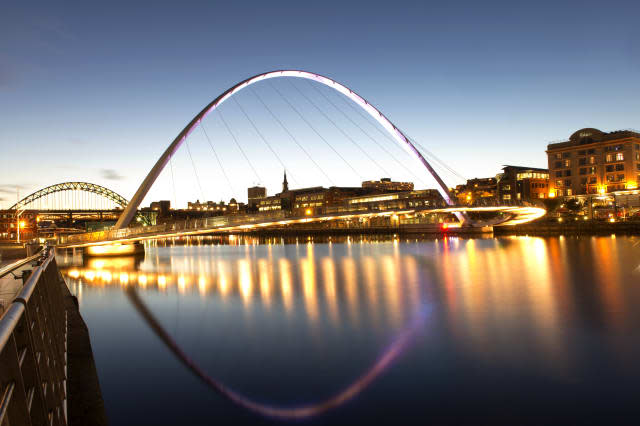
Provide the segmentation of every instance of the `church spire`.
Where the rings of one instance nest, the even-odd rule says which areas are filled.
[[[287,178],[286,173],[286,169],[284,172],[284,179],[282,185],[282,191],[283,193],[289,191]]]

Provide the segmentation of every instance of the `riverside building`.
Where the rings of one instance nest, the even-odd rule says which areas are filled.
[[[592,194],[602,195],[618,191],[633,190],[638,188],[640,169],[640,133],[629,130],[620,130],[607,133],[593,128],[584,128],[573,133],[567,141],[549,144],[547,148],[548,162],[550,175],[548,197],[562,197]]]
[[[547,197],[549,182],[549,171],[546,169],[518,166],[507,165],[502,168],[503,173],[497,175],[499,202],[508,204],[513,202],[517,203],[522,201],[531,202],[535,202]]]

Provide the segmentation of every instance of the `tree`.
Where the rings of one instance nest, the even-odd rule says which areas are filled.
[[[556,210],[559,206],[561,202],[561,200],[557,198],[546,198],[542,200],[548,213],[550,213]]]

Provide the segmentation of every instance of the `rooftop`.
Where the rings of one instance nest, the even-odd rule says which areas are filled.
[[[553,143],[548,144],[547,150],[560,149],[583,145],[605,142],[618,140],[633,137],[640,138],[640,133],[633,130],[618,130],[610,132],[604,132],[594,128],[584,128],[575,132],[570,136],[568,141]]]

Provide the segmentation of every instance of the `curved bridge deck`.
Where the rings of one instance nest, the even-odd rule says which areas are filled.
[[[348,221],[355,219],[370,219],[386,217],[395,218],[415,214],[433,214],[442,213],[447,214],[481,212],[507,213],[496,220],[484,222],[475,222],[474,227],[502,225],[506,226],[529,222],[543,216],[547,211],[536,207],[510,206],[497,206],[495,207],[454,207],[434,209],[410,209],[374,212],[355,212],[299,217],[289,217],[282,211],[266,215],[262,214],[237,216],[221,216],[169,223],[153,226],[144,226],[64,236],[59,240],[59,246],[65,248],[83,247],[116,243],[128,243],[147,240],[170,238],[185,236],[224,233],[238,233],[252,230],[284,228],[306,224]],[[394,231],[394,227],[389,227],[390,232]]]

